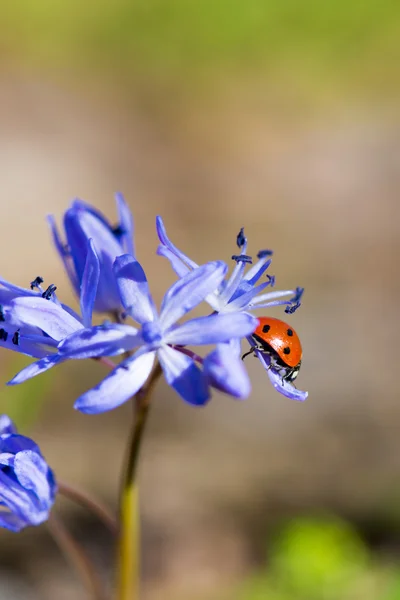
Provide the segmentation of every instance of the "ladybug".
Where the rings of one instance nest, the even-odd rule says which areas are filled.
[[[286,323],[278,319],[270,317],[258,317],[259,324],[252,335],[257,345],[250,350],[248,354],[258,350],[269,355],[271,359],[270,367],[279,372],[282,376],[282,381],[291,382],[295,380],[300,370],[302,355],[302,349],[299,337],[292,327]]]

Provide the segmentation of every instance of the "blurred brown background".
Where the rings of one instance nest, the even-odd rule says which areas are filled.
[[[273,268],[278,288],[305,286],[304,306],[290,319],[303,341],[304,358],[298,386],[309,391],[309,401],[300,405],[275,394],[257,361],[247,360],[255,390],[249,400],[240,403],[217,394],[205,409],[188,408],[162,383],[157,389],[141,467],[145,598],[218,598],[260,563],[269,531],[279,519],[331,509],[357,525],[367,536],[378,529],[383,540],[400,525],[400,412],[397,381],[399,332],[398,299],[400,144],[399,98],[400,8],[397,2],[368,0],[363,3],[277,2],[219,0],[88,3],[27,0],[7,6],[0,29],[1,276],[23,286],[39,274],[57,284],[60,297],[75,303],[44,223],[46,213],[60,217],[75,196],[94,204],[115,220],[113,193],[122,190],[135,216],[137,257],[144,264],[157,300],[175,278],[166,260],[156,257],[155,215],[162,214],[172,240],[198,262],[231,258],[238,229],[245,225],[250,255],[265,247],[274,248]],[[24,430],[34,435],[60,478],[91,488],[113,506],[130,409],[128,405],[108,414],[89,418],[72,411],[73,400],[103,375],[99,366],[76,363],[60,367],[49,384],[44,405]],[[80,586],[53,547],[44,528],[16,536],[0,533],[0,598],[83,598]],[[105,570],[111,572],[112,543],[86,514],[60,502],[68,523],[81,539],[90,537],[89,547]],[[4,382],[22,363],[2,353],[1,376]],[[0,401],[12,412],[12,392],[3,387]],[[29,403],[29,383],[23,392]]]

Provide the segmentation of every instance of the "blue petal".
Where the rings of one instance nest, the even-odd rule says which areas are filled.
[[[34,291],[12,284],[4,279],[0,277],[0,285],[14,294],[13,298],[14,297],[21,296],[32,296],[39,297],[41,296],[38,292]]]
[[[187,402],[193,405],[204,405],[210,397],[210,394],[206,378],[191,358],[176,350],[167,346],[163,346],[158,352],[158,356],[166,379],[168,384],[172,386],[179,395]]]
[[[43,298],[22,297],[14,300],[12,304],[12,309],[20,320],[25,324],[39,328],[52,338],[59,341],[77,330],[82,328],[82,324],[60,306]]]
[[[230,314],[213,315],[206,317],[201,317],[190,320],[165,334],[164,339],[166,343],[177,345],[195,345],[210,344],[226,342],[233,338],[241,338],[250,335],[258,327],[258,320],[254,317],[245,313],[234,313]]]
[[[247,398],[251,391],[251,384],[247,372],[241,359],[229,344],[219,344],[214,351],[205,358],[203,365],[205,375],[209,378],[209,383],[219,390],[240,399]]]
[[[4,414],[0,416],[0,435],[11,434],[15,434],[17,433],[17,429],[15,425],[11,419],[5,414]]]
[[[56,354],[40,359],[39,361],[32,363],[26,367],[13,377],[6,385],[14,385],[19,384],[28,380],[29,379],[46,371],[65,360],[67,358],[58,354]]]
[[[130,255],[126,254],[117,258],[114,263],[114,271],[117,281],[123,306],[136,321],[141,324],[154,320],[157,315],[151,295],[145,273],[139,262]]]
[[[114,312],[120,309],[120,303],[117,286],[113,275],[112,266],[116,257],[123,253],[123,249],[106,219],[96,210],[80,201],[75,201],[70,209],[64,214],[64,225],[70,250],[78,280],[81,283],[86,262],[87,246],[88,240],[92,238],[100,265],[100,276],[95,305],[96,310],[100,312]]]
[[[15,474],[19,482],[25,489],[33,492],[40,501],[41,508],[50,508],[54,498],[54,494],[48,479],[48,474],[49,468],[46,462],[38,453],[31,450],[26,450],[16,454],[14,464],[14,468]]]
[[[84,359],[93,357],[118,355],[139,345],[142,340],[136,329],[127,325],[111,324],[107,324],[107,326],[103,325],[81,330],[64,339],[59,345],[58,350],[65,358],[72,359]]]
[[[133,218],[132,213],[123,196],[122,193],[117,193],[115,196],[118,211],[120,228],[122,232],[121,237],[124,249],[128,254],[135,255],[134,246],[134,231]]]
[[[81,284],[80,303],[83,325],[86,327],[90,327],[92,320],[92,316],[100,275],[100,268],[99,261],[91,238],[88,242],[86,261]]]
[[[119,366],[115,369],[98,385],[81,396],[75,403],[74,408],[84,413],[91,414],[96,414],[111,410],[117,407],[135,395],[147,380],[149,376],[153,366],[155,358],[155,352],[146,352],[144,353],[139,350],[133,357],[126,360]]]
[[[16,533],[19,532],[29,524],[21,517],[13,513],[1,511],[0,514],[0,527],[8,529],[8,530]]]
[[[286,381],[282,381],[282,376],[277,372],[270,367],[270,357],[266,354],[256,350],[257,357],[259,358],[261,363],[266,370],[270,380],[275,389],[283,395],[293,400],[302,401],[306,400],[308,396],[308,392],[302,391],[294,387],[291,383]]]
[[[54,216],[52,215],[47,215],[47,221],[49,226],[52,234],[54,244],[58,253],[60,257],[63,262],[65,270],[74,288],[77,293],[79,292],[79,282],[76,275],[74,267],[73,260],[71,255],[66,249],[66,244],[62,241],[57,228]]]
[[[1,441],[1,453],[11,453],[14,455],[19,452],[27,450],[34,451],[40,453],[40,450],[38,446],[32,439],[19,434],[16,432],[10,435],[6,435]]]
[[[156,218],[156,226],[157,234],[161,243],[165,246],[179,259],[185,264],[193,270],[199,266],[176,247],[169,239],[167,235],[166,230],[162,219],[159,215]]]
[[[170,249],[163,245],[159,245],[157,249],[157,255],[163,256],[169,260],[173,269],[178,276],[178,277],[182,277],[192,270],[174,254]]]
[[[166,293],[163,300],[160,318],[160,322],[164,330],[165,330],[175,323],[188,312],[202,302],[206,297],[217,289],[226,274],[227,268],[226,264],[221,261],[215,261],[206,264],[193,270],[184,277],[176,282]]]
[[[52,340],[44,335],[40,336],[36,336],[37,341],[32,341],[26,338],[23,332],[28,328],[22,328],[20,331],[20,339],[19,344],[14,344],[12,341],[13,337],[13,333],[8,332],[8,336],[6,342],[4,339],[0,340],[0,347],[26,355],[35,358],[41,358],[47,356],[49,353]],[[35,337],[34,335],[29,337]]]

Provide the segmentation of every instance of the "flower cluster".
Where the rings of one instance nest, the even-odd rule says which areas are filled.
[[[248,376],[241,357],[241,340],[247,338],[265,368],[275,388],[290,398],[304,400],[307,394],[296,389],[271,358],[271,352],[255,345],[252,335],[259,323],[252,311],[283,305],[288,314],[299,308],[303,289],[277,291],[268,289],[274,286],[275,278],[268,275],[261,281],[271,263],[271,250],[261,250],[254,265],[247,251],[247,240],[242,229],[237,237],[238,254],[231,257],[236,264],[229,277],[227,265],[221,260],[198,265],[175,246],[168,237],[161,217],[157,217],[156,226],[160,244],[156,253],[167,258],[179,279],[166,293],[159,314],[155,306],[144,270],[134,255],[133,237],[133,219],[122,195],[116,197],[120,222],[114,227],[95,209],[81,201],[75,201],[64,216],[66,243],[62,241],[52,216],[49,221],[55,244],[74,288],[79,295],[81,316],[59,301],[53,284],[43,290],[41,277],[36,278],[28,289],[19,288],[0,279],[0,318],[4,322],[0,344],[39,359],[26,367],[8,383],[14,385],[33,377],[64,361],[74,359],[99,358],[122,355],[123,359],[98,385],[77,399],[75,407],[84,413],[99,413],[115,408],[136,394],[148,379],[156,363],[160,364],[167,382],[188,403],[201,406],[208,401],[213,387],[238,398],[247,397],[251,388]],[[181,324],[181,319],[202,302],[206,302],[213,310],[209,316],[193,318]],[[214,349],[205,356],[199,356],[189,346],[214,345]],[[93,311],[107,313],[108,318],[100,325],[92,326]]]
[[[97,210],[77,199],[63,216],[64,235],[59,234],[54,217],[48,219],[54,242],[80,304],[79,314],[59,300],[55,285],[44,286],[41,276],[36,277],[27,288],[21,288],[0,278],[0,346],[36,359],[16,375],[8,384],[19,384],[67,360],[99,359],[112,369],[98,385],[82,394],[75,402],[75,408],[84,413],[99,413],[113,409],[134,396],[143,388],[156,369],[161,369],[168,384],[190,405],[203,405],[209,400],[213,387],[236,398],[246,398],[252,389],[241,353],[241,342],[246,339],[250,344],[250,352],[260,359],[275,389],[291,399],[305,400],[307,393],[296,389],[292,383],[301,364],[301,345],[296,350],[296,365],[284,356],[292,351],[294,338],[288,338],[287,347],[279,347],[280,339],[265,336],[270,324],[260,332],[260,320],[252,313],[259,309],[282,306],[289,315],[300,306],[303,289],[274,291],[275,278],[266,273],[271,263],[272,250],[259,250],[255,264],[247,252],[247,239],[242,228],[235,240],[240,251],[232,257],[235,266],[229,276],[226,263],[218,260],[198,265],[170,241],[161,217],[157,217],[156,228],[159,241],[157,254],[168,259],[178,278],[165,294],[159,310],[155,306],[144,269],[135,256],[132,215],[122,195],[116,196],[119,221],[115,227]],[[35,443],[19,434],[6,416],[0,422],[2,506],[0,525],[13,530],[41,522],[47,518],[54,499],[56,488],[53,475]],[[202,302],[209,306],[208,316],[183,319]],[[91,324],[94,311],[107,317],[99,326]],[[212,349],[202,355],[192,348],[212,345]],[[295,335],[289,326],[279,320],[289,336]]]

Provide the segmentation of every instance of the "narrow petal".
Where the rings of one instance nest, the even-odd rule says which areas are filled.
[[[50,301],[43,298],[23,297],[25,298],[16,298],[12,303],[12,309],[20,320],[25,324],[39,328],[52,338],[59,341],[74,332],[82,328],[82,324],[60,306]]]
[[[37,336],[37,341],[31,341],[30,337],[36,337],[30,335],[28,339],[23,333],[24,329],[21,329],[19,343],[14,345],[13,340],[13,333],[8,333],[7,340],[1,339],[0,342],[0,347],[26,355],[35,358],[42,358],[48,355],[51,350],[50,345],[51,347],[52,339],[44,336]]]
[[[205,376],[192,359],[178,351],[167,346],[163,346],[158,353],[159,358],[166,380],[185,401],[193,405],[204,405],[210,397],[209,388]]]
[[[191,269],[195,269],[199,266],[176,247],[170,240],[167,235],[165,227],[162,219],[159,215],[156,218],[156,226],[157,234],[161,243],[165,246],[179,259]]]
[[[122,193],[116,193],[115,197],[117,205],[119,220],[119,225],[121,232],[121,240],[125,251],[133,256],[135,255],[134,242],[134,228],[133,217],[132,213],[123,196]]]
[[[30,524],[20,516],[10,512],[0,511],[0,527],[4,528],[16,533],[20,531],[24,528]]]
[[[135,395],[147,380],[149,376],[153,366],[155,358],[155,352],[147,352],[140,354],[140,350],[133,357],[126,360],[109,374],[101,383],[81,396],[75,403],[74,408],[84,413],[91,414],[95,414],[105,412],[117,407]]]
[[[19,384],[28,380],[46,371],[65,360],[65,357],[58,354],[48,356],[36,362],[32,363],[23,369],[8,382],[7,385],[14,385]]]
[[[74,288],[77,293],[79,292],[79,283],[74,267],[73,260],[71,255],[66,249],[66,243],[62,241],[53,215],[48,215],[47,220],[53,239],[54,244],[63,263],[66,272]]]
[[[114,265],[114,271],[118,286],[122,303],[125,309],[127,310],[134,320],[141,324],[155,320],[156,316],[156,312],[152,297],[151,297],[147,280],[145,273],[139,262],[130,255],[126,254],[116,258]]]
[[[283,395],[291,399],[299,401],[305,401],[308,396],[308,392],[303,391],[299,390],[293,386],[290,382],[282,380],[282,376],[277,372],[270,367],[270,357],[266,354],[256,350],[257,357],[259,358],[261,363],[266,370],[270,380],[275,389]]]
[[[178,276],[178,277],[182,277],[186,275],[191,269],[167,247],[163,245],[159,245],[157,249],[157,255],[163,256],[169,260],[172,267],[175,272]]]
[[[206,357],[203,364],[205,375],[209,378],[209,383],[219,390],[240,399],[247,398],[251,391],[251,383],[243,362],[241,359],[229,344],[218,344],[215,350]]]
[[[104,356],[111,356],[120,354],[141,344],[141,337],[136,328],[125,325],[113,324],[108,324],[86,329],[82,329],[63,340],[58,347],[59,352],[66,358],[71,359],[83,359]]]
[[[92,320],[92,316],[100,275],[100,269],[99,260],[94,247],[93,240],[89,238],[85,266],[82,278],[80,298],[80,304],[83,323],[84,327],[90,327]]]
[[[160,321],[163,328],[165,330],[175,323],[188,312],[203,301],[207,296],[216,290],[221,283],[227,271],[227,265],[221,261],[210,262],[195,269],[179,280],[168,290],[163,300]]]
[[[258,327],[258,320],[254,317],[245,313],[228,314],[214,315],[193,319],[168,332],[164,337],[165,342],[169,344],[184,345],[197,345],[227,342],[232,338],[241,338],[250,335]]]

